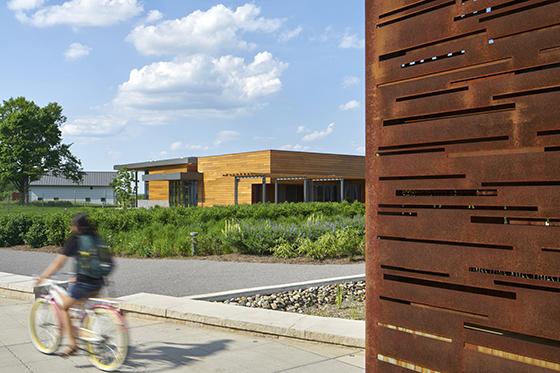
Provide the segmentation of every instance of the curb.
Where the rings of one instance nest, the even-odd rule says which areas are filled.
[[[118,298],[120,308],[127,313],[157,317],[237,330],[299,339],[303,340],[361,348],[365,348],[365,321],[322,317],[255,308],[250,308],[200,300],[201,296],[187,297],[175,297],[146,293],[140,293]],[[32,277],[0,272],[0,295],[25,300],[34,300]],[[297,283],[265,288],[275,290],[297,285],[301,287],[303,283]],[[239,293],[262,288],[254,288],[225,293]],[[216,293],[203,296],[217,297]],[[314,281],[309,283],[318,283]]]

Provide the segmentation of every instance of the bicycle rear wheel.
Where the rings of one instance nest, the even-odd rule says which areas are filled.
[[[124,319],[117,310],[106,308],[93,308],[93,316],[89,313],[84,322],[84,326],[88,331],[93,333],[93,337],[85,339],[90,361],[97,368],[104,371],[114,371],[120,368],[126,359],[128,352],[128,330]]]
[[[39,298],[33,304],[30,312],[29,323],[29,331],[32,343],[37,350],[45,354],[52,354],[57,351],[60,345],[62,337],[61,335],[62,323],[56,306],[45,299]]]

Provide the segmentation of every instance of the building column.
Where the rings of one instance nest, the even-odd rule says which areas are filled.
[[[304,196],[304,202],[308,202],[308,180],[306,179],[303,180]]]
[[[345,187],[344,179],[340,179],[340,196],[341,200],[339,201],[343,202],[345,200],[344,185]]]
[[[138,207],[138,171],[135,171],[135,207]]]
[[[279,202],[279,184],[277,179],[275,179],[275,191],[274,200],[277,205]]]
[[[238,179],[237,175],[235,178],[234,176],[234,204],[237,206],[239,202],[238,197],[239,177]]]
[[[262,203],[266,203],[266,177],[263,177],[262,180]]]

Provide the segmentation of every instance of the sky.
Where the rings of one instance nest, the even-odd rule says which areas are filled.
[[[85,170],[111,170],[115,164],[191,156],[213,155],[267,149],[279,149],[351,154],[364,154],[364,0],[256,0],[252,1],[154,0],[2,0],[0,4],[0,100],[23,96],[42,106],[55,101],[62,106],[67,120],[62,129],[64,142],[73,144],[71,149],[80,159]]]

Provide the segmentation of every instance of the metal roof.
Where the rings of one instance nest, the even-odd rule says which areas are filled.
[[[83,178],[81,182],[77,183],[71,180],[67,179],[63,177],[59,177],[51,175],[46,175],[42,176],[40,180],[32,182],[30,186],[86,186],[90,187],[95,186],[101,186],[105,187],[110,186],[117,173],[112,171],[106,172],[92,171],[94,172],[84,172]]]
[[[169,166],[191,164],[196,164],[198,159],[197,157],[182,157],[184,158],[166,159],[168,160],[151,161],[145,162],[115,165],[113,169],[118,170],[124,168],[130,170],[134,170],[143,171],[150,168],[156,167]]]

